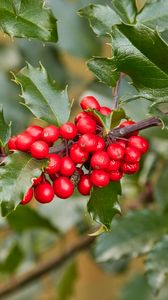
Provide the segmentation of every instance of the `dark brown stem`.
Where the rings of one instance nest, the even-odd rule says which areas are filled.
[[[17,277],[15,277],[10,280],[5,284],[0,286],[0,299],[4,296],[8,295],[21,288],[33,281],[43,276],[47,273],[53,270],[58,268],[62,265],[70,258],[81,251],[86,249],[92,244],[96,237],[92,237],[86,236],[82,238],[63,253],[59,256],[54,257],[46,262],[40,263],[33,269],[28,272]]]

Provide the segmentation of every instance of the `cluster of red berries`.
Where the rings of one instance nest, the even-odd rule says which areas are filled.
[[[63,199],[68,198],[72,195],[76,186],[82,195],[89,195],[93,185],[100,188],[107,186],[110,181],[117,181],[121,179],[124,174],[135,174],[139,169],[139,161],[142,155],[147,152],[149,146],[148,141],[144,138],[138,135],[138,131],[128,136],[121,139],[111,140],[109,135],[105,136],[103,130],[101,122],[92,112],[88,111],[88,109],[96,110],[103,115],[108,115],[113,111],[109,108],[100,106],[97,100],[92,96],[85,96],[79,104],[84,111],[78,114],[75,119],[75,124],[68,122],[64,124],[59,128],[54,125],[50,125],[44,128],[37,126],[30,126],[22,133],[11,138],[8,143],[8,148],[12,151],[17,150],[30,153],[33,158],[38,159],[49,159],[48,165],[44,170],[40,177],[32,179],[32,185],[24,196],[20,204],[26,204],[31,200],[34,194],[35,199],[42,203],[47,203],[52,201],[55,195]],[[136,123],[130,119],[121,123],[118,127],[123,127]],[[57,142],[57,147],[52,147],[55,142]],[[60,147],[61,151],[56,151]]]

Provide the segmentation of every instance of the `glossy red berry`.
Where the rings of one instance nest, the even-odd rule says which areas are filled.
[[[88,133],[95,133],[96,131],[96,123],[93,119],[88,116],[87,118],[83,118],[79,119],[79,120],[76,125],[79,133],[83,134]]]
[[[48,154],[48,157],[47,157],[49,160],[48,166],[45,169],[45,173],[46,173],[50,175],[58,172],[61,166],[62,161],[60,157],[58,156],[60,155],[54,154]]]
[[[34,139],[34,138],[27,133],[23,132],[25,133],[22,133],[18,135],[15,144],[16,142],[16,145],[17,149],[24,152],[28,152],[30,150],[32,143],[33,145]]]
[[[70,151],[70,156],[73,161],[77,164],[81,164],[88,160],[89,156],[88,152],[85,151],[81,149],[81,147],[77,144],[75,144],[71,146]]]
[[[97,151],[99,152],[95,152],[91,158],[91,159],[90,163],[92,168],[95,169],[106,169],[108,166],[110,162],[110,159],[107,153],[108,152],[102,151]]]
[[[129,126],[134,124],[137,123],[132,120],[126,120],[128,121],[124,121],[120,124],[119,128],[120,126],[121,128]],[[128,137],[134,135],[138,135],[139,131],[135,131],[135,132],[128,134]]]
[[[117,141],[118,145],[119,144],[124,148],[126,148],[127,144],[127,141],[120,139],[118,140]]]
[[[106,169],[107,172],[116,171],[118,171],[120,167],[121,163],[121,162],[116,160],[115,162],[115,160],[111,160],[107,168]]]
[[[104,150],[105,146],[105,142],[103,138],[99,136],[97,136],[97,144],[95,152],[96,151],[100,151]]]
[[[67,157],[63,157],[61,161],[61,166],[59,172],[62,175],[67,176],[67,177],[72,175],[76,169],[75,163],[73,161],[70,157],[66,156]]]
[[[103,170],[93,170],[90,176],[90,179],[93,185],[95,185],[95,186],[100,188],[104,187],[108,185],[110,180],[109,175],[108,173]]]
[[[97,145],[98,140],[96,135],[91,133],[87,133],[83,135],[79,138],[79,139],[78,143],[80,147],[84,150],[88,152],[92,152],[96,151]]]
[[[47,158],[48,154],[49,148],[47,143],[43,141],[35,141],[31,146],[30,150],[32,157],[36,158],[37,159],[42,159]]]
[[[101,111],[99,112],[104,115],[108,115],[113,111],[111,109],[105,106],[101,106],[99,111]]]
[[[33,177],[32,182],[33,186],[36,186],[41,183],[43,179],[43,175],[38,176],[40,177],[34,178]]]
[[[125,154],[125,150],[124,147],[123,147],[118,143],[113,143],[109,145],[107,149],[107,152],[109,156],[112,160],[122,160]]]
[[[23,205],[24,205],[28,203],[32,200],[33,196],[33,189],[34,188],[30,187],[25,194],[21,202],[19,203]]]
[[[89,195],[92,187],[92,184],[90,180],[90,176],[88,175],[83,175],[83,177],[82,175],[78,185],[78,191],[83,195]]]
[[[47,182],[43,182],[45,183],[40,183],[35,189],[34,194],[37,201],[41,203],[48,203],[52,201],[54,197],[54,190],[51,184]]]
[[[42,127],[35,125],[31,125],[33,126],[29,126],[26,130],[25,132],[32,136],[34,139],[34,140],[38,140],[41,139],[41,136],[43,129]]]
[[[80,105],[83,110],[86,110],[90,108],[90,109],[94,109],[99,110],[100,108],[100,106],[98,102],[95,97],[91,96],[87,96],[85,97],[81,100]]]
[[[53,185],[55,194],[60,198],[64,199],[68,198],[73,194],[74,190],[74,186],[72,182],[71,182],[69,178],[62,176],[60,177],[54,181]]]
[[[59,137],[59,128],[54,125],[50,125],[46,127],[45,127],[42,132],[41,137],[42,140],[49,144],[51,144],[55,142]]]
[[[68,139],[73,139],[77,134],[77,129],[76,125],[70,122],[66,122],[68,123],[64,123],[60,128],[60,135],[65,139],[70,140]]]
[[[75,119],[75,123],[76,123],[82,118],[87,118],[88,116],[89,115],[85,112],[80,112],[76,115]]]
[[[8,142],[8,149],[11,150],[17,150],[16,144],[17,136],[14,136],[10,138]]]
[[[122,161],[121,167],[121,171],[126,174],[133,174],[137,172],[138,172],[139,168],[139,163],[137,162],[138,163],[123,162]]]
[[[131,148],[132,146],[135,147],[143,154],[147,152],[149,148],[149,142],[144,138],[140,136],[133,136],[129,138],[128,144]]]
[[[125,150],[125,155],[124,160],[130,162],[135,163],[139,161],[141,157],[141,153],[137,148],[128,146]]]
[[[113,171],[109,173],[110,179],[112,181],[117,181],[121,179],[123,175],[122,174],[118,169],[117,171]]]

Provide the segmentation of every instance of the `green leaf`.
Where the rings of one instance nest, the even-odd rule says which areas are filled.
[[[116,66],[115,61],[111,60],[113,59],[106,58],[96,57],[98,58],[94,58],[88,61],[87,64],[88,68],[92,71],[99,80],[100,82],[104,83],[108,86],[111,87],[115,87],[116,85],[116,83],[119,78],[119,73]]]
[[[3,262],[0,262],[0,272],[8,273],[12,273],[16,271],[16,270],[23,260],[24,256],[23,250],[22,250],[20,246],[17,243],[13,245],[12,246],[6,258]]]
[[[47,217],[45,217],[36,210],[32,208],[29,206],[25,206],[19,205],[16,210],[9,215],[8,214],[7,220],[9,224],[12,229],[18,232],[23,232],[27,230],[35,229],[36,228],[49,230],[55,233],[58,233],[59,231],[51,222]]]
[[[167,23],[168,15],[168,1],[166,0],[158,0],[156,1],[148,1],[141,12],[137,17],[137,21],[144,24],[145,25],[154,29],[157,27],[157,30],[161,31],[168,30],[168,21]]]
[[[168,129],[168,114],[167,114],[163,112],[158,108],[156,106],[152,105],[150,108],[149,113],[155,116],[161,120],[163,124],[163,128],[164,128]]]
[[[115,11],[121,18],[123,22],[128,23],[134,23],[135,21],[136,16],[137,12],[135,1],[136,0],[112,0],[112,6]]]
[[[121,22],[119,16],[115,13],[113,9],[112,10],[109,6],[99,5],[94,5],[92,4],[79,10],[79,14],[80,16],[88,18],[90,25],[94,32],[99,36],[104,36],[111,32],[111,29],[113,25],[118,24]]]
[[[76,280],[78,276],[77,269],[77,265],[75,261],[71,262],[65,270],[65,271],[61,279],[57,288],[58,294],[58,300],[68,300],[73,293],[74,291],[74,286],[76,282]]]
[[[0,107],[0,145],[1,147],[5,145],[7,143],[11,136],[11,126],[10,122],[8,125],[6,122],[4,118],[3,109],[1,104]]]
[[[92,218],[92,219],[101,224],[107,229],[105,230],[109,230],[111,229],[111,225],[113,218],[117,213],[121,214],[121,210],[118,201],[118,197],[121,193],[121,189],[120,182],[110,182],[110,184],[104,188],[100,188],[94,187],[91,193],[91,196],[87,206],[88,211]]]
[[[168,208],[168,164],[165,164],[162,170],[161,171],[157,181],[154,188],[154,196],[157,202],[161,208],[166,209]]]
[[[115,260],[119,259],[124,256],[128,255],[131,257],[135,257],[141,254],[147,253],[152,247],[154,242],[160,238],[167,230],[168,222],[168,218],[167,214],[157,213],[159,212],[151,211],[144,210],[142,211],[127,214],[125,217],[117,221],[113,222],[112,232],[106,233],[98,238],[96,241],[95,252],[95,256],[97,260],[101,262],[111,260]]]
[[[21,97],[24,98],[25,105],[36,117],[41,119],[51,124],[54,124],[58,126],[62,123],[66,122],[69,118],[70,112],[70,105],[67,93],[67,89],[63,91],[58,90],[57,85],[49,79],[48,75],[44,67],[40,64],[40,68],[35,68],[28,64],[27,63],[27,67],[23,68],[15,77],[15,82],[21,86],[22,93]]]
[[[167,265],[168,257],[168,236],[165,236],[162,240],[158,242],[148,254],[146,259],[145,266],[145,270],[146,268],[148,282],[152,289],[155,294],[159,291],[166,281],[167,276],[168,272],[168,263]]]
[[[2,215],[5,216],[9,214],[19,204],[28,188],[32,185],[32,178],[40,176],[42,169],[47,165],[47,160],[36,160],[29,155],[25,153],[17,152],[17,151],[12,154],[6,157],[3,164],[0,168],[0,198]]]
[[[12,37],[31,38],[37,38],[43,41],[52,42],[57,42],[57,33],[56,20],[51,10],[45,7],[43,0],[34,0],[26,1],[20,0],[16,1],[12,0],[0,0],[0,30],[6,33]]]

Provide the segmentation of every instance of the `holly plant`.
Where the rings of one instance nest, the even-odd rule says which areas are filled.
[[[145,268],[149,284],[156,293],[165,282],[168,269],[167,259],[168,241],[166,234],[168,227],[167,202],[167,196],[163,195],[161,202],[150,207],[151,188],[148,180],[157,165],[155,158],[150,164],[150,149],[154,149],[153,142],[144,136],[144,128],[157,127],[167,135],[168,123],[168,34],[168,0],[139,1],[131,0],[112,0],[108,5],[96,4],[91,4],[78,10],[78,18],[85,17],[97,38],[111,46],[111,57],[92,57],[87,62],[87,67],[99,81],[97,85],[104,86],[112,92],[107,105],[102,105],[98,96],[88,93],[80,98],[79,111],[72,119],[73,102],[69,96],[69,87],[64,83],[64,90],[60,89],[59,84],[50,79],[46,69],[40,62],[37,68],[26,62],[23,68],[12,73],[12,80],[19,88],[19,92],[24,109],[30,111],[34,119],[23,131],[11,135],[12,124],[7,122],[2,105],[0,111],[0,199],[2,216],[10,220],[11,216],[19,218],[26,208],[37,203],[44,205],[55,202],[55,210],[57,205],[57,198],[64,199],[65,206],[71,196],[78,195],[82,198],[86,197],[85,208],[93,222],[90,231],[94,241],[96,236],[102,233],[96,240],[94,250],[94,257],[100,264],[113,263],[126,257],[130,259],[146,253]],[[21,1],[8,0],[0,2],[0,30],[12,39],[16,38],[37,39],[45,43],[55,44],[59,38],[57,31],[57,21],[52,10],[45,5],[42,0]],[[145,195],[145,209],[138,209],[134,212],[129,212],[124,216],[122,205],[124,182],[140,177],[142,169],[146,171],[146,179],[144,183],[149,189]],[[143,101],[147,103],[147,114],[140,120],[132,119],[126,108],[127,104],[131,108],[136,102],[136,112],[140,112]],[[126,83],[134,90],[134,94],[123,93],[123,87]],[[51,224],[47,223],[51,230],[55,230]],[[159,181],[164,184],[164,178]],[[160,195],[157,189],[155,193]]]

